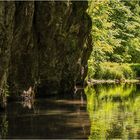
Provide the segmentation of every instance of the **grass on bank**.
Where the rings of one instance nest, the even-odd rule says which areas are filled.
[[[136,63],[132,64],[124,63],[117,63],[107,62],[103,62],[105,63],[96,64],[93,66],[94,65],[89,65],[88,78],[92,79],[96,79],[100,80],[104,79],[105,80],[116,80],[114,79],[121,80],[125,80],[138,79],[140,76],[140,64]]]

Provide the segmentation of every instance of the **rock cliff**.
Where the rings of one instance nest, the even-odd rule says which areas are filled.
[[[3,95],[8,85],[11,95],[17,95],[23,91],[23,90],[27,90],[30,86],[38,88],[38,94],[64,93],[69,92],[73,90],[75,85],[78,84],[83,85],[84,80],[87,72],[87,61],[92,49],[90,36],[91,22],[90,18],[86,12],[88,6],[88,2],[84,1],[83,2],[69,1],[62,2],[56,1],[49,1],[45,2],[41,1],[28,1],[24,2],[20,1],[15,2],[1,1],[0,4],[0,84],[1,92]]]

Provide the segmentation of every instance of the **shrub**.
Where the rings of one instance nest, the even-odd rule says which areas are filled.
[[[137,76],[136,75],[135,71],[131,68],[129,64],[124,63],[122,64],[118,63],[104,62],[105,63],[100,63],[98,67],[96,69],[94,77],[96,79],[119,79],[117,80],[126,79],[133,79]]]
[[[140,77],[140,64],[136,63],[132,64],[130,64],[131,69],[134,71],[135,71],[136,77]]]
[[[93,78],[96,70],[94,69],[98,66],[96,66],[94,60],[92,59],[91,58],[88,62],[88,77],[89,79]]]

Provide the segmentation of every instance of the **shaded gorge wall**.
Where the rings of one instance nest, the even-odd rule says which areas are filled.
[[[90,18],[86,12],[88,6],[88,2],[77,2],[71,1],[59,2],[51,1],[45,2],[37,1],[23,2],[19,1],[15,2],[8,2],[4,1],[0,3],[0,88],[3,89],[0,94],[4,94],[5,89],[8,87],[12,96],[16,96],[24,90],[27,90],[30,86],[34,87],[38,87],[40,97],[42,93],[44,95],[51,93],[60,93],[69,92],[73,90],[76,84],[83,85],[83,83],[87,73],[87,61],[92,50],[91,42],[91,38],[89,35],[91,27],[91,22]]]

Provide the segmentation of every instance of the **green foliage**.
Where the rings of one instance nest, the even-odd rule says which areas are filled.
[[[9,87],[6,83],[3,88],[0,88],[0,96],[5,98],[5,97],[9,96]]]
[[[136,76],[136,77],[140,77],[140,64],[136,63],[132,64],[130,64],[130,68],[131,67],[134,72],[135,70]]]
[[[123,64],[115,63],[107,62],[103,62],[105,63],[100,63],[97,69],[96,70],[95,74],[93,78],[98,79],[116,79],[120,80],[127,79],[134,79],[136,75],[135,72],[136,71],[133,71],[129,64]]]
[[[6,82],[5,84],[4,82],[3,88],[0,88],[0,103],[3,108],[5,108],[7,104],[7,98],[9,95],[9,87]]]
[[[91,58],[91,59],[88,60],[88,74],[87,74],[89,79],[93,78],[95,74],[96,69],[95,68],[97,66],[95,64],[97,64],[95,63],[94,59]],[[92,57],[92,56],[91,56]],[[93,58],[94,58],[94,57]]]
[[[112,54],[113,52],[114,47],[116,47],[120,46],[120,40],[116,38],[115,37],[116,34],[119,34],[116,32],[118,31],[113,29],[113,22],[110,21],[110,15],[109,15],[112,11],[111,7],[109,6],[109,2],[110,1],[106,0],[99,1],[94,0],[89,2],[89,8],[88,12],[91,17],[92,21],[92,29],[91,33],[93,38],[94,49],[93,50],[93,54],[95,58],[95,61],[103,61],[109,58],[109,54]]]
[[[93,77],[95,72],[96,77],[108,79],[116,78],[119,79],[123,78],[130,79],[134,77],[134,73],[131,71],[139,71],[138,68],[133,68],[137,66],[132,66],[131,68],[127,65],[124,64],[124,67],[121,63],[121,67],[117,66],[112,68],[107,68],[103,66],[98,66],[102,62],[107,62],[128,63],[140,63],[140,4],[139,0],[132,1],[114,0],[91,0],[93,1],[89,1],[89,6],[88,13],[90,16],[92,20],[92,28],[91,33],[93,40],[93,51],[89,61],[89,77]],[[140,74],[136,72],[136,76]],[[96,69],[99,73],[97,74]]]

